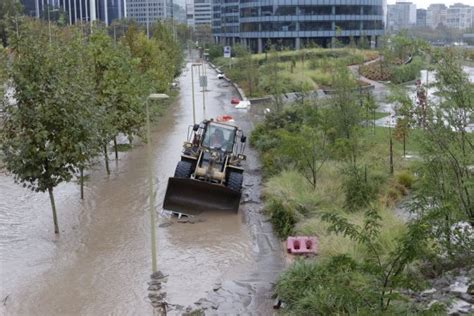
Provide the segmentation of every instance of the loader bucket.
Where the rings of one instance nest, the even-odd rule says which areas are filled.
[[[191,215],[200,213],[207,210],[215,210],[232,211],[237,212],[239,207],[241,193],[232,190],[223,186],[219,185],[192,179],[171,177],[169,180],[163,204],[163,209]]]

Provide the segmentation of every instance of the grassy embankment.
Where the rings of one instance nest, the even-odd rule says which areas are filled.
[[[319,89],[331,89],[334,69],[339,66],[347,66],[361,64],[376,59],[379,55],[379,51],[346,48],[328,49],[315,48],[296,51],[271,51],[267,53],[247,56],[245,52],[232,59],[220,57],[213,61],[228,77],[241,86],[248,97],[260,97],[277,93],[308,91]],[[390,81],[394,83],[401,83],[415,80],[423,66],[423,60],[415,55],[408,64],[404,64],[401,58],[393,58],[386,62],[376,62],[360,67],[360,73],[367,78],[378,81]],[[276,76],[280,88],[276,91]]]
[[[290,235],[309,235],[318,237],[319,252],[316,258],[296,261],[281,275],[276,288],[277,293],[288,305],[290,314],[306,314],[314,310],[321,314],[374,314],[417,313],[424,309],[413,304],[398,292],[401,283],[421,290],[426,286],[424,274],[420,270],[420,262],[413,257],[425,251],[429,254],[433,251],[429,243],[413,246],[417,241],[417,237],[409,237],[414,232],[395,211],[396,205],[420,185],[416,172],[421,162],[417,156],[422,149],[423,130],[413,129],[408,132],[405,145],[407,157],[403,156],[403,142],[395,138],[395,131],[387,128],[368,126],[362,123],[355,127],[357,136],[348,142],[331,141],[331,133],[335,132],[326,121],[331,110],[323,104],[311,105],[290,106],[279,113],[272,113],[252,133],[251,144],[260,151],[264,172],[264,190],[265,210],[279,237],[283,239]],[[324,162],[317,175],[316,187],[312,185],[291,155],[304,160],[304,156],[288,149],[288,133],[303,136],[293,138],[298,145],[292,149],[300,150],[299,145],[312,140],[304,135],[304,128],[313,125],[315,121],[329,136],[328,143],[305,155]],[[324,220],[325,214],[334,214],[348,222],[346,226],[356,229],[356,234],[351,229],[334,233],[334,223]],[[359,175],[352,177],[351,169],[352,162],[347,159],[347,147],[356,144]],[[393,275],[393,265],[399,265],[399,257],[409,254],[405,265],[398,266],[397,275]],[[390,171],[390,134],[393,140],[393,175]],[[428,314],[442,312],[445,307],[434,304]],[[368,210],[376,210],[375,222],[367,214]],[[361,203],[358,207],[352,207],[351,203]],[[318,152],[327,152],[323,159]]]
[[[284,51],[280,52],[274,51],[264,54],[258,54],[252,55],[250,61],[240,56],[231,60],[223,57],[216,58],[213,62],[231,79],[242,87],[248,97],[259,97],[272,94],[274,91],[275,70],[277,70],[278,81],[282,88],[280,93],[295,92],[305,90],[315,90],[321,88],[330,88],[332,84],[332,77],[336,66],[342,65],[347,66],[362,63],[379,57],[377,51],[344,48],[336,49],[327,49],[315,48],[313,49],[305,49],[297,51]],[[254,81],[249,83],[250,79]]]

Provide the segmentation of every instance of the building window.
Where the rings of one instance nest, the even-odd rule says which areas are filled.
[[[330,6],[300,6],[300,14],[303,15],[331,15],[332,13],[332,7]]]
[[[303,31],[328,31],[332,30],[332,22],[328,21],[324,21],[320,22],[300,22],[300,30]]]

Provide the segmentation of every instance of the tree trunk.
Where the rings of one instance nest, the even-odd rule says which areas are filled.
[[[118,155],[117,140],[115,135],[113,140],[114,142],[115,158],[117,161],[118,159]]]
[[[53,193],[53,189],[51,186],[48,190],[49,195],[52,209],[54,226],[54,230],[55,234],[59,234],[59,229],[58,225],[56,209],[54,197]]]
[[[104,147],[104,154],[106,170],[108,175],[110,175],[110,171],[108,157],[107,144],[105,144]]]
[[[84,173],[83,175],[84,168],[82,167],[80,167],[80,197],[82,201],[84,198]]]
[[[375,136],[376,130],[376,121],[375,123],[376,119],[376,111],[377,110],[373,109],[373,133]]]
[[[394,175],[392,174],[394,173],[393,156],[393,144],[392,139],[391,130],[389,127],[390,136],[389,140],[389,144],[390,150],[389,148],[390,154],[390,174]]]
[[[406,135],[404,132],[403,137],[403,153],[405,159],[406,156]]]

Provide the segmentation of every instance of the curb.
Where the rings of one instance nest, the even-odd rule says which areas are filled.
[[[240,86],[227,77],[226,77],[224,73],[224,79],[234,87],[239,95],[239,98],[242,100],[248,100],[244,92],[240,87]],[[213,64],[214,63],[208,62],[209,65],[216,71],[217,71],[218,67]]]

